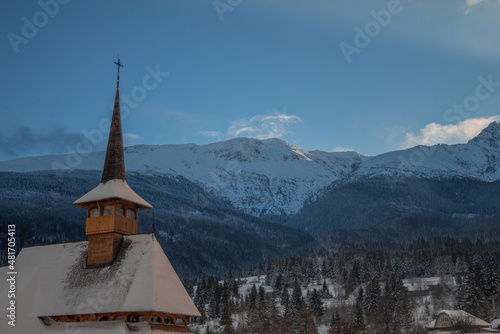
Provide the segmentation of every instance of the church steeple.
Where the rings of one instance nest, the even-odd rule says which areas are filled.
[[[89,237],[87,266],[100,266],[107,265],[113,262],[120,247],[123,235],[138,234],[138,210],[149,209],[153,207],[133,191],[126,182],[123,142],[119,98],[119,70],[122,66],[119,59],[115,63],[118,67],[117,86],[108,143],[101,182],[98,186],[72,204],[87,208],[86,233]]]
[[[123,139],[121,121],[121,114],[119,96],[119,73],[120,67],[123,67],[118,57],[118,61],[114,63],[117,65],[117,85],[115,98],[112,118],[105,161],[101,182],[102,183],[106,183],[107,181],[115,179],[120,180],[126,180],[123,145]]]
[[[119,180],[126,180],[124,156],[122,128],[121,123],[121,116],[119,96],[119,89],[117,86],[112,118],[106,154],[101,183],[106,183],[106,182],[114,179]]]

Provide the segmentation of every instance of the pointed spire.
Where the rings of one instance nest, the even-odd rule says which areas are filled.
[[[117,87],[112,118],[105,161],[101,183],[105,183],[110,180],[116,179],[117,180],[126,180],[125,170],[124,155],[122,134],[121,117],[118,82],[117,83]],[[118,66],[118,72],[121,65],[119,59],[117,64]]]

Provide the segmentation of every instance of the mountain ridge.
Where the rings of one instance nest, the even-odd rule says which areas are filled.
[[[351,173],[353,166],[359,164],[365,157],[354,152],[309,152],[278,139],[261,140],[246,138],[238,138],[227,141],[200,146],[192,144],[151,146],[134,146],[125,148],[126,171],[155,175],[182,176],[202,186],[210,192],[231,201],[234,206],[254,215],[273,214],[294,214],[302,208],[304,199],[312,197],[320,190],[334,181],[342,178]],[[81,157],[81,163],[68,166],[68,160],[72,157],[62,155],[17,159],[0,163],[0,171],[19,172],[28,172],[54,169],[68,169],[101,170],[104,159],[104,152],[97,152]]]
[[[465,144],[424,146],[418,146],[404,150],[389,152],[371,157],[354,152],[327,152],[316,150],[308,151],[275,138],[263,140],[248,138],[238,138],[200,146],[195,144],[139,145],[125,148],[126,171],[154,175],[181,176],[201,186],[211,193],[231,202],[233,206],[255,216],[270,215],[292,215],[301,211],[306,203],[314,202],[324,189],[336,182],[353,182],[368,178],[383,177],[387,179],[412,178],[469,178],[490,182],[500,180],[500,124],[493,122],[478,135]],[[0,163],[0,171],[13,172],[28,172],[46,170],[64,170],[69,169],[102,170],[105,152],[96,152],[78,156],[58,155],[16,159]]]

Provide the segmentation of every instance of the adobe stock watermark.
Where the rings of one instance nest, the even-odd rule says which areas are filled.
[[[51,166],[60,176],[61,171],[67,171],[77,168],[82,162],[85,156],[92,152],[107,140],[107,136],[111,123],[111,118],[102,118],[99,123],[99,127],[89,130],[82,130],[85,139],[83,139],[74,147],[67,145],[65,148],[67,152],[65,158],[65,163],[61,163],[56,161],[52,162]],[[133,87],[129,94],[121,94],[121,101],[123,101],[120,106],[122,120],[126,119],[129,115],[131,109],[137,108],[140,102],[144,101],[147,97],[149,92],[157,88],[170,73],[161,71],[158,63],[154,69],[148,65],[145,69],[147,73],[143,78],[142,83]],[[115,105],[113,100],[111,109]]]
[[[7,311],[8,325],[15,327],[16,325],[16,292],[17,275],[16,258],[16,247],[17,243],[16,236],[16,224],[9,224],[7,227],[7,263],[8,263],[7,280],[9,289],[7,291],[8,304]]]
[[[242,0],[213,0],[212,4],[221,22],[223,22],[225,18],[224,16],[226,12],[231,12],[244,1]]]
[[[24,16],[21,18],[22,24],[20,34],[8,32],[7,37],[16,55],[19,51],[19,46],[22,44],[26,44],[38,34],[39,30],[47,25],[50,19],[55,17],[59,12],[60,6],[68,4],[70,0],[41,0],[37,2],[41,9],[32,15],[31,20]]]
[[[353,54],[359,55],[363,49],[369,45],[373,39],[380,35],[382,28],[387,28],[392,20],[393,16],[400,14],[404,8],[400,1],[401,0],[389,0],[387,3],[387,8],[378,11],[372,10],[369,12],[373,19],[369,21],[364,25],[364,29],[358,26],[353,27],[355,34],[353,38],[353,45],[343,41],[338,45],[348,63],[351,63]]]

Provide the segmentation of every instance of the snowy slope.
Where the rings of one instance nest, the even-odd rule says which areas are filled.
[[[356,172],[354,178],[372,177],[381,175],[403,177],[434,178],[466,177],[486,181],[500,180],[500,124],[493,122],[477,136],[465,144],[450,145],[418,146],[406,150],[390,152],[376,156],[364,162]]]
[[[245,138],[240,138],[227,141],[200,146],[192,144],[155,146],[133,146],[125,149],[126,170],[150,174],[179,175],[199,184],[214,194],[228,199],[237,207],[253,215],[270,214],[293,214],[301,209],[305,200],[316,195],[319,190],[335,181],[345,177],[352,172],[354,168],[368,158],[354,152],[327,152],[315,151],[309,152],[278,139],[261,140]],[[9,171],[22,172],[57,169],[79,169],[102,170],[105,153],[99,152],[85,155],[48,156],[18,159],[0,163],[0,171]]]

